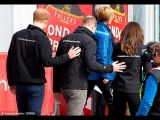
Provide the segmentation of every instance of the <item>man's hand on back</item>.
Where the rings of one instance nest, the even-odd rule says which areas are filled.
[[[82,48],[77,47],[73,48],[75,47],[73,45],[70,50],[68,52],[69,58],[72,59],[80,55],[81,49]]]
[[[113,72],[123,72],[123,71],[126,67],[125,62],[118,63],[118,61],[116,61],[112,63],[113,67]]]

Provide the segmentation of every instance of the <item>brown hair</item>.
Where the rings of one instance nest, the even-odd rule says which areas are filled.
[[[104,22],[104,21],[107,22],[112,18],[114,17],[114,11],[111,7],[107,6],[104,6],[100,7],[100,8],[96,10],[96,13],[97,19]]]
[[[49,20],[50,19],[50,15],[48,11],[45,9],[39,8],[35,10],[33,14],[33,20],[36,21],[40,21]]]
[[[129,22],[125,27],[121,34],[121,40],[120,38],[121,46],[121,50],[125,52],[127,55],[132,56],[130,55],[135,55],[137,51],[137,49],[139,46],[139,45],[143,44],[144,40],[144,35],[143,31],[141,27],[138,23],[134,22]]]
[[[160,42],[156,42],[150,47],[153,52],[155,51],[159,53],[160,53]]]

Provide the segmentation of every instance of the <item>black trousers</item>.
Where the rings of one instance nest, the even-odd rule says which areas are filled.
[[[127,93],[114,90],[113,91],[113,99],[114,115],[117,116],[125,116],[126,114],[126,103],[128,102],[129,109],[131,116],[135,116],[137,111],[138,111],[138,110],[140,103],[140,97],[139,93]]]
[[[92,114],[100,116],[105,116],[105,113],[106,105],[108,105],[108,111],[109,111],[108,115],[113,115],[113,107],[112,103],[113,103],[112,91],[110,87],[110,83],[111,85],[110,81],[108,84],[104,84],[103,81],[104,80],[88,80],[88,85],[87,98],[89,97],[92,91],[93,91],[93,96],[92,101],[93,99],[93,104],[94,104],[92,109],[93,109],[95,110],[92,110],[96,112]],[[98,93],[100,92],[95,92],[95,90],[93,90],[95,86],[96,84],[102,92],[102,94]]]

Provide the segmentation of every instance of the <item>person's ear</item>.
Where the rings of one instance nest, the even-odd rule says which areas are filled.
[[[96,31],[96,26],[93,26],[93,30]]]
[[[91,28],[94,32],[94,26],[92,24]]]
[[[46,25],[47,23],[47,21],[43,21],[43,24]]]

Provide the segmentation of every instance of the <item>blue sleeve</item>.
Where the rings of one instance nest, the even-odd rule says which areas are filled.
[[[108,45],[108,39],[107,41],[108,37],[106,36],[107,37],[103,36],[102,38],[102,36],[98,38],[97,45],[97,54],[98,62],[104,65],[107,64],[107,58],[108,56],[107,57],[108,53],[107,49]]]
[[[112,64],[111,56],[111,52],[113,52],[108,49],[114,49],[112,48],[111,47],[112,43],[111,42],[110,34],[106,32],[102,32],[105,34],[100,34],[102,35],[97,38],[99,38],[97,42],[97,56],[98,62],[104,65],[111,64]],[[113,80],[114,76],[113,73],[108,73],[104,72],[106,73],[101,73],[102,78],[107,78],[105,79]]]
[[[146,82],[145,91],[144,90],[144,95],[141,102],[137,113],[136,112],[136,116],[147,116],[147,115],[149,111],[151,106],[152,106],[153,102],[154,99],[157,91],[157,86],[158,88],[157,82],[154,76],[152,75],[151,75],[147,78]]]

